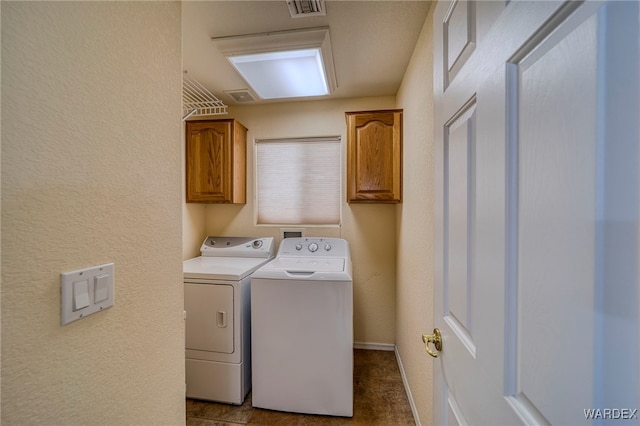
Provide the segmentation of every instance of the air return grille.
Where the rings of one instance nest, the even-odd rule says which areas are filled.
[[[256,100],[249,90],[243,89],[244,90],[239,90],[225,91],[225,93],[231,97],[234,101],[239,102],[251,102]]]
[[[324,0],[286,0],[288,5],[291,16],[295,18],[300,17],[321,16],[326,15]]]

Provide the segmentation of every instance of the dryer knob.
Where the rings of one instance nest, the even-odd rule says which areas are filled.
[[[295,249],[296,247],[296,250],[300,251],[302,248],[302,244],[296,244]]]
[[[330,244],[326,244],[324,247],[324,248],[326,251],[330,251],[332,247],[331,246]]]
[[[256,249],[260,248],[263,244],[262,240],[254,240],[252,245],[254,249]]]
[[[318,250],[318,245],[315,243],[311,243],[308,247],[309,251],[314,252]]]

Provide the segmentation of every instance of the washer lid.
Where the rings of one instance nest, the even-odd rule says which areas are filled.
[[[253,272],[261,266],[270,261],[272,259],[256,258],[222,257],[214,257],[202,256],[196,258],[190,259],[183,262],[183,274],[184,278],[214,279],[225,280],[232,280],[237,281],[242,279]]]

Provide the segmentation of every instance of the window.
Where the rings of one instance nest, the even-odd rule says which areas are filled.
[[[340,137],[256,140],[256,208],[257,224],[298,225],[340,225],[341,190],[341,150]]]

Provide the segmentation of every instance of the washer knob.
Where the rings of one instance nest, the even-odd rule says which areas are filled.
[[[308,248],[310,252],[316,252],[318,249],[318,245],[316,243],[313,243],[309,244]]]
[[[254,240],[252,245],[254,249],[256,249],[260,248],[263,244],[262,240]]]
[[[326,244],[324,247],[324,248],[326,251],[330,251],[332,247],[330,244]]]
[[[300,251],[302,248],[302,244],[296,244],[295,249],[296,247],[296,250]]]

